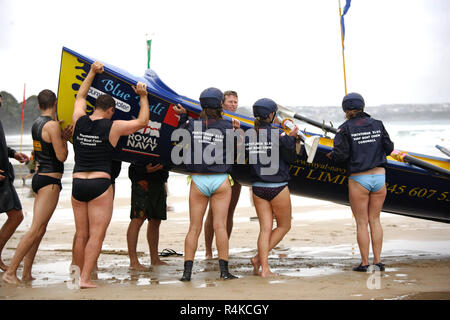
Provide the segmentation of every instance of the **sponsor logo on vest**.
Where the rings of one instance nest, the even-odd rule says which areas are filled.
[[[33,140],[33,147],[35,151],[42,151],[42,147],[40,141]]]

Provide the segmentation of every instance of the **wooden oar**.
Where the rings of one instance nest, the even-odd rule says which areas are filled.
[[[414,165],[423,169],[431,171],[437,173],[446,177],[450,178],[450,170],[434,165],[420,159],[414,157],[408,154],[407,152],[394,150],[391,154],[391,158],[392,157],[398,161],[400,161],[408,163]]]

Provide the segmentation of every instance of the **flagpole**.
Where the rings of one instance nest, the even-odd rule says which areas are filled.
[[[346,73],[345,64],[344,45],[344,39],[343,30],[342,19],[341,4],[340,0],[338,0],[339,2],[339,14],[340,20],[339,18],[340,23],[341,37],[342,53],[343,65],[344,85],[345,91],[345,95],[347,95]],[[355,220],[356,220],[355,216],[352,211],[352,227],[354,231],[355,229]],[[355,255],[355,244],[352,240],[352,256]]]
[[[151,51],[152,36],[153,34],[149,36],[146,32],[145,38],[146,37],[147,56],[147,68],[150,69]]]
[[[341,4],[340,0],[338,0],[339,2],[339,14],[340,20],[339,18],[340,23],[341,39],[342,52],[343,66],[344,83],[345,91],[345,96],[347,93],[346,74],[345,64],[344,45],[343,28],[342,23]]]

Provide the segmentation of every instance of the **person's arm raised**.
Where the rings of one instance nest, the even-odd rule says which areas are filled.
[[[95,61],[91,66],[90,70],[82,83],[78,92],[76,98],[74,106],[74,110],[72,120],[74,127],[78,119],[86,114],[87,103],[86,99],[90,88],[94,79],[97,74],[101,74],[104,70],[104,66],[101,62]]]
[[[131,134],[147,126],[149,119],[149,102],[148,100],[146,84],[138,82],[137,86],[133,88],[136,93],[140,96],[140,111],[137,119],[129,120],[115,120],[112,125],[109,138],[110,142],[115,147],[121,135],[122,136],[126,136]]]

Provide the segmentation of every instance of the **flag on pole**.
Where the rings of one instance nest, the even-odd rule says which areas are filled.
[[[345,32],[344,17],[345,15],[348,11],[350,7],[351,1],[352,0],[346,0],[346,3],[344,7],[343,14],[341,15],[341,19],[342,37],[343,42],[345,38]]]
[[[151,47],[152,39],[148,39],[146,40],[147,46],[147,67],[149,70],[150,66],[151,52]]]

